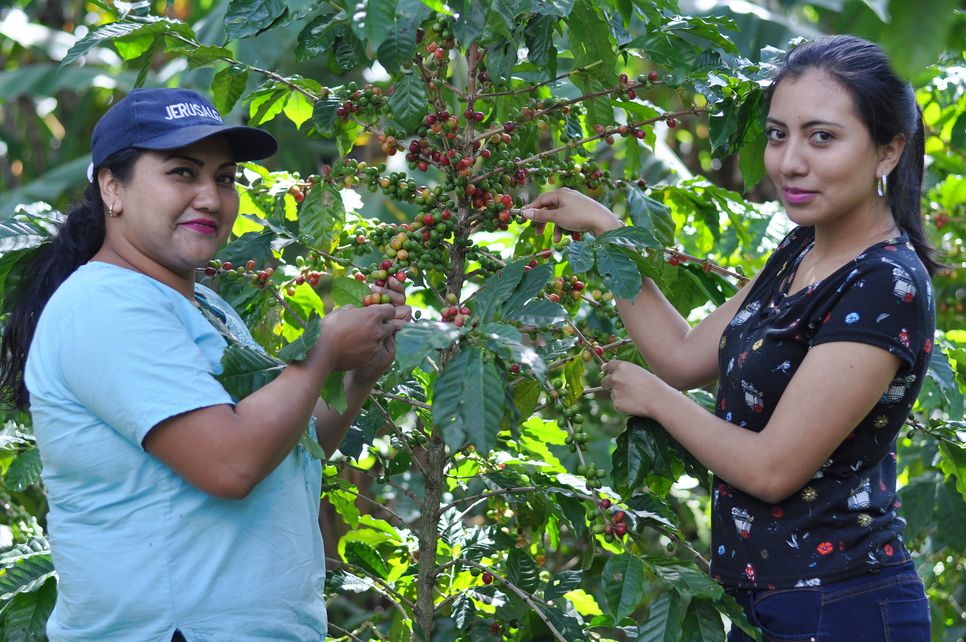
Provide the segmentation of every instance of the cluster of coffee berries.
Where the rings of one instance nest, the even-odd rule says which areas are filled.
[[[602,534],[608,542],[618,539],[623,539],[627,532],[628,526],[626,519],[626,513],[622,510],[618,509],[611,513],[607,522],[603,524],[599,523],[594,524],[592,531],[596,534]],[[598,506],[604,511],[609,510],[612,506],[612,502],[606,498],[598,501]]]
[[[447,305],[441,311],[441,317],[444,322],[450,322],[459,327],[464,327],[470,318],[472,313],[469,307],[458,304],[458,300],[455,294],[451,293],[447,294]]]
[[[253,259],[249,259],[244,266],[234,266],[231,261],[222,261],[218,259],[214,259],[209,262],[204,271],[207,276],[220,276],[230,279],[248,279],[252,284],[263,288],[276,271],[273,267],[267,266],[258,270],[256,263]]]
[[[581,294],[586,286],[576,275],[571,275],[568,279],[563,276],[557,277],[550,281],[544,289],[547,294],[547,298],[554,302],[560,302],[569,299],[576,301],[581,299]],[[579,241],[579,233],[574,233],[575,239]]]
[[[603,485],[603,480],[607,475],[606,471],[597,467],[594,463],[577,465],[576,474],[585,478],[587,487],[592,489],[601,488]]]
[[[368,83],[360,89],[355,82],[349,82],[346,87],[349,97],[343,101],[342,105],[336,109],[336,117],[344,119],[357,112],[360,116],[372,117],[380,115],[386,107],[387,101],[381,88]]]

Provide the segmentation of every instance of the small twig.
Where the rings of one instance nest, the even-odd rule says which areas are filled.
[[[273,296],[295,320],[300,327],[304,330],[307,324],[291,307],[274,287],[269,286],[269,287],[264,288],[269,291]]]
[[[373,396],[406,403],[414,407],[426,410],[431,410],[432,406],[423,402],[402,396],[375,390],[370,394]]]
[[[464,564],[478,568],[498,578],[502,584],[506,586],[525,602],[529,605],[554,636],[560,642],[569,642],[553,624],[538,606],[534,598],[511,582],[504,576],[494,573],[492,569],[470,560],[461,560]]]
[[[540,487],[530,486],[519,487],[489,491],[475,495],[459,498],[441,507],[441,512],[445,512],[450,509],[458,505],[466,502],[470,502],[474,505],[478,502],[492,497],[510,494],[517,494],[536,491]]]
[[[411,459],[425,476],[427,472],[421,460],[417,457],[415,452],[409,444],[404,433],[395,423],[391,415],[377,400],[374,390],[369,396],[370,401],[379,411],[382,415],[392,431],[401,442],[409,454]]]
[[[333,630],[340,635],[350,638],[355,642],[364,642],[353,633],[348,631],[337,625],[329,621],[328,626],[329,630]]]
[[[413,492],[406,488],[396,484],[389,479],[386,483],[399,492],[418,504],[421,500]],[[371,469],[365,469],[347,462],[342,465],[346,468],[360,472],[370,477],[374,477],[374,475],[371,471]]]
[[[400,594],[383,580],[364,569],[343,560],[326,556],[326,561],[327,565],[337,565],[343,567],[352,571],[358,575],[368,578],[385,591],[376,590],[386,597],[400,612],[404,618],[409,619],[411,615],[403,608],[403,604],[412,611],[414,610],[414,604],[405,597]]]
[[[556,77],[545,81],[522,88],[498,92],[482,93],[477,95],[477,98],[484,99],[504,96],[517,95],[523,93],[528,93],[547,85],[576,74],[585,72],[603,62],[601,59],[590,64],[575,68],[567,72],[560,74]]]
[[[386,505],[375,500],[363,494],[357,490],[354,491],[349,488],[341,488],[345,491],[381,510],[386,512],[390,522],[398,528],[405,530],[411,530],[411,526],[406,523],[404,519]]]

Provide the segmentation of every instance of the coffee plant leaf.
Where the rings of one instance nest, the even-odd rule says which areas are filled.
[[[966,501],[966,447],[961,443],[956,443],[949,441],[942,441],[940,444],[940,452],[941,454],[940,465],[945,475],[947,480],[951,478],[955,479],[955,487]]]
[[[264,230],[260,232],[248,232],[233,241],[218,253],[217,258],[222,261],[229,261],[238,266],[244,266],[249,259],[254,260],[257,265],[265,265],[273,256],[272,244],[277,235],[272,230]]]
[[[620,622],[636,610],[644,595],[645,566],[641,559],[632,555],[622,554],[609,558],[603,568],[603,593],[606,606],[616,622]]]
[[[458,15],[453,27],[455,36],[464,49],[479,38],[483,32],[488,12],[480,8],[477,3],[472,0],[457,0],[450,4]]]
[[[559,20],[559,16],[545,15],[538,15],[530,18],[525,26],[525,41],[528,51],[528,60],[544,71],[547,77],[555,77],[557,73],[557,50],[553,43],[553,31]]]
[[[646,227],[632,226],[627,226],[605,232],[596,238],[596,243],[601,246],[606,244],[642,250],[649,249],[659,249],[664,247],[664,244],[657,240],[650,230]]]
[[[5,602],[17,595],[35,591],[43,585],[47,580],[57,575],[48,551],[28,556],[21,556],[12,564],[8,565],[4,562],[4,569],[0,577],[0,600]]]
[[[609,245],[598,246],[596,257],[597,271],[606,287],[617,297],[629,300],[633,300],[642,287],[642,277],[636,263],[618,248],[614,248]]]
[[[226,35],[231,39],[244,39],[258,34],[272,26],[274,22],[280,18],[287,8],[282,0],[230,0],[225,17],[225,23]]]
[[[337,120],[336,111],[341,105],[341,101],[337,98],[335,94],[331,93],[329,95],[316,101],[313,106],[312,122],[320,136],[330,137],[335,134]]]
[[[519,260],[508,264],[490,277],[480,289],[475,297],[476,316],[485,322],[492,319],[499,308],[515,291],[523,278],[526,260]]]
[[[285,361],[303,361],[308,353],[316,343],[319,337],[321,329],[321,317],[314,316],[308,320],[302,333],[296,340],[289,343],[280,349],[277,353],[277,357]]]
[[[560,572],[555,574],[546,581],[543,590],[544,600],[548,602],[562,597],[571,591],[580,587],[583,574],[579,571],[569,570]]]
[[[548,263],[543,263],[525,272],[520,282],[504,303],[505,314],[511,315],[515,311],[521,308],[527,302],[539,294],[553,275],[553,266]]]
[[[656,241],[660,246],[667,247],[674,244],[675,224],[669,208],[661,202],[649,197],[639,188],[635,186],[627,187],[626,194],[627,206],[634,226],[649,230]]]
[[[295,58],[300,62],[327,55],[347,20],[345,11],[336,11],[322,14],[309,21],[298,35],[295,50]]]
[[[336,569],[327,573],[326,582],[326,591],[330,594],[341,594],[342,592],[359,593],[364,593],[375,588],[376,584],[371,578],[358,576],[341,569]]]
[[[574,640],[583,639],[584,634],[582,622],[573,615],[558,607],[550,607],[542,609],[548,620],[563,637],[568,640]]]
[[[416,50],[416,30],[419,23],[398,10],[403,7],[393,7],[386,15],[387,20],[384,27],[385,33],[380,43],[374,37],[370,44],[377,49],[377,58],[390,74],[397,74],[402,67],[409,65]],[[370,4],[382,4],[391,6],[395,4],[384,0],[370,0]],[[380,16],[376,16],[377,22]]]
[[[655,600],[650,604],[646,620],[641,623],[638,628],[637,642],[677,642],[682,639],[681,634],[685,613],[689,603],[689,598],[683,597],[673,590],[660,593]]]
[[[394,88],[388,99],[388,103],[392,112],[392,119],[405,129],[410,131],[416,128],[421,122],[427,111],[427,100],[424,84],[415,73],[408,73],[395,83]]]
[[[724,594],[724,588],[706,574],[694,568],[684,566],[656,564],[651,568],[660,579],[667,584],[668,589],[677,591],[683,596],[702,597],[714,600],[720,599]]]
[[[420,365],[427,357],[436,356],[437,351],[449,349],[460,337],[465,332],[452,324],[423,320],[407,324],[396,334],[396,363],[401,372],[405,373]]]
[[[330,372],[326,378],[319,396],[331,409],[340,414],[344,413],[349,405],[345,395],[344,380],[345,372]]]
[[[726,638],[722,625],[721,615],[712,602],[706,599],[693,599],[690,604],[686,613],[682,628],[683,639],[693,642],[725,642]]]
[[[568,317],[567,311],[558,303],[544,299],[536,299],[530,301],[520,308],[507,316],[507,320],[516,321],[526,326],[541,327],[550,326],[564,322]]]
[[[216,73],[212,81],[212,87],[213,103],[218,111],[225,114],[229,113],[243,93],[247,85],[248,71],[232,66],[228,66]]]
[[[476,614],[476,609],[472,600],[464,593],[457,596],[451,608],[450,615],[458,629],[464,632],[468,630],[475,620]]]
[[[504,409],[504,381],[492,361],[487,359],[484,351],[473,347],[465,347],[444,367],[435,384],[433,398],[433,420],[442,432],[447,444],[454,450],[460,448],[469,440],[483,457],[496,445],[496,435]]]
[[[5,640],[37,640],[46,639],[46,625],[55,605],[57,592],[55,579],[51,575],[34,590],[16,595],[10,601],[5,604],[3,612],[0,616],[3,624],[2,630]]]
[[[520,548],[512,548],[509,553],[506,564],[507,568],[507,576],[508,580],[521,589],[529,593],[534,592],[540,583],[538,571],[537,567],[532,557]]]
[[[352,305],[359,305],[365,296],[369,294],[371,290],[366,284],[359,281],[354,278],[346,277],[335,277],[332,282],[332,294],[333,300],[336,306]]]
[[[389,573],[389,568],[384,558],[375,547],[362,541],[351,540],[344,542],[344,549],[343,554],[345,561],[366,571],[382,579],[386,579]]]
[[[313,247],[328,251],[333,242],[337,241],[344,226],[346,213],[339,190],[332,184],[316,185],[309,191],[299,209],[299,229],[301,234],[312,239],[309,244]]]
[[[8,467],[3,479],[4,485],[13,492],[22,492],[40,480],[43,466],[39,451],[35,446],[18,453]]]
[[[480,326],[475,332],[484,339],[486,345],[490,351],[500,356],[506,363],[516,363],[530,371],[536,378],[541,379],[545,378],[546,372],[546,365],[535,350],[523,343],[523,338],[519,331],[512,326],[496,323],[490,323]]]
[[[259,389],[276,378],[285,367],[285,363],[279,359],[272,357],[261,351],[242,344],[232,343],[226,349],[222,357],[222,372],[216,376],[228,392],[236,399],[240,399]]]
[[[594,262],[593,241],[589,240],[584,240],[571,242],[565,249],[565,254],[572,270],[577,274],[584,273],[592,269]]]

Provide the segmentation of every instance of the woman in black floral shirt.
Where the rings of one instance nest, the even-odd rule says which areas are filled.
[[[790,51],[770,88],[765,164],[795,227],[748,285],[692,329],[648,278],[634,301],[618,300],[618,308],[629,333],[654,372],[617,359],[606,364],[604,382],[620,412],[654,418],[714,473],[712,574],[730,589],[768,640],[854,641],[929,640],[929,615],[924,591],[903,543],[896,490],[896,437],[918,394],[930,360],[935,317],[930,277],[937,267],[922,230],[920,202],[924,152],[922,119],[911,86],[895,76],[884,53],[874,44],[848,35],[818,39]],[[536,222],[552,222],[565,229],[599,234],[622,224],[604,206],[566,188],[539,196],[524,214]],[[711,415],[678,391],[719,381],[715,413]],[[729,641],[749,639],[735,627]]]

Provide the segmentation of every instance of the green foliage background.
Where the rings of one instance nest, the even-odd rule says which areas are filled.
[[[412,135],[429,108],[426,85],[409,62],[427,43],[416,44],[418,24],[437,37],[431,11],[464,14],[446,25],[461,43],[443,77],[460,90],[471,78],[473,40],[488,46],[486,65],[498,95],[571,73],[538,89],[480,99],[485,132],[521,115],[529,100],[573,99],[583,108],[542,128],[523,127],[492,163],[564,148],[533,163],[527,187],[499,182],[493,187],[519,200],[549,186],[550,177],[601,198],[635,225],[620,233],[554,247],[548,236],[521,225],[473,232],[476,250],[465,254],[457,245],[417,275],[411,298],[426,316],[400,336],[398,361],[326,470],[330,633],[360,639],[549,639],[724,640],[722,615],[739,618],[734,604],[701,570],[708,544],[708,476],[653,424],[622,419],[594,389],[599,376],[591,355],[575,334],[606,345],[610,354],[636,359],[602,290],[633,293],[642,273],[654,277],[693,321],[735,290],[727,270],[754,274],[787,226],[762,175],[759,82],[767,76],[769,58],[793,38],[850,31],[881,43],[918,90],[928,128],[925,208],[930,234],[950,269],[935,279],[940,328],[932,371],[899,445],[905,534],[931,598],[935,640],[962,640],[966,634],[963,544],[966,540],[966,450],[963,446],[966,336],[963,234],[966,229],[966,17],[957,1],[848,0],[759,2],[740,13],[727,3],[621,0],[611,2],[498,0],[491,3],[377,0],[321,3],[308,0],[157,1],[143,4],[16,0],[0,10],[0,294],[15,286],[21,263],[47,238],[65,205],[83,185],[92,126],[114,98],[139,85],[182,85],[208,92],[228,118],[267,127],[283,144],[267,167],[248,166],[236,236],[219,259],[276,268],[264,289],[220,272],[213,282],[243,315],[262,344],[281,357],[298,356],[303,319],[360,299],[367,289],[350,277],[383,259],[388,236],[377,225],[409,223],[466,184],[433,168],[423,174],[387,158],[375,136],[389,125]],[[56,597],[56,579],[44,534],[45,502],[29,417],[7,412],[0,442],[0,640],[39,640]],[[227,384],[240,394],[271,377],[280,361],[232,350]],[[339,119],[335,109],[367,80],[385,89],[390,109],[372,118]],[[477,327],[438,323],[447,292],[471,307]],[[661,82],[640,87],[638,101],[612,91],[621,72],[633,78],[656,69]],[[645,136],[604,144],[594,130],[640,121]],[[586,281],[585,296],[550,300],[556,278]],[[610,539],[600,532],[620,506],[629,526],[627,539]],[[409,188],[378,186],[393,170],[411,175]],[[439,98],[462,118],[461,94],[443,87]],[[313,270],[322,276],[318,289],[294,281]],[[359,234],[381,248],[353,247]],[[329,180],[318,176],[324,163],[334,167]],[[474,165],[475,177],[500,166]],[[429,199],[412,188],[441,189]],[[694,257],[675,268],[667,257]],[[678,115],[678,127],[665,126],[668,114]],[[710,391],[690,393],[707,405]]]

